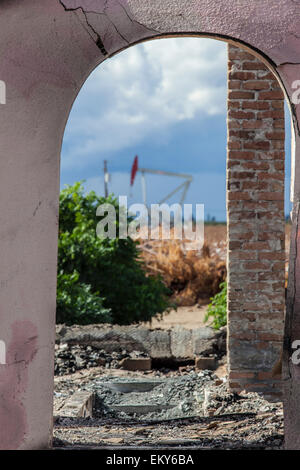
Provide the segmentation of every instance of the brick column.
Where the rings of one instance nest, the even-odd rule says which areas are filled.
[[[284,245],[285,236],[284,215],[284,138],[284,98],[276,78],[258,59],[236,47],[229,45],[228,80],[228,148],[227,171],[228,255],[228,331],[229,381],[231,389],[280,393],[280,380],[271,376],[271,370],[280,355],[283,335],[285,258]]]

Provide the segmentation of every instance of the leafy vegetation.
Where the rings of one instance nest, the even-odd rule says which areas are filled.
[[[221,291],[211,298],[212,302],[209,304],[207,312],[204,319],[205,323],[212,319],[211,325],[214,329],[218,330],[219,329],[227,324],[227,282],[222,282],[219,287],[220,287]]]
[[[57,322],[71,324],[75,323],[80,324],[110,322],[121,324],[129,324],[141,321],[149,321],[153,317],[163,312],[172,306],[168,296],[169,292],[159,276],[147,276],[138,249],[138,242],[134,241],[129,237],[123,239],[119,238],[119,217],[120,209],[117,199],[112,196],[105,198],[97,196],[93,191],[85,195],[82,183],[76,183],[62,190],[60,196],[60,212],[58,262]],[[106,203],[112,204],[116,212],[116,238],[99,238],[96,233],[96,226],[104,216],[100,217],[95,214],[98,206]]]

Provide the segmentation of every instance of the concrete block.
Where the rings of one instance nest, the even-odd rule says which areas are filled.
[[[193,351],[192,338],[192,330],[185,329],[178,326],[170,331],[171,339],[171,353],[173,357],[179,359],[190,358],[194,357]]]
[[[195,358],[195,365],[196,369],[205,370],[215,370],[217,366],[217,362],[216,358],[212,357],[199,357]]]
[[[153,358],[172,358],[171,347],[171,341],[170,332],[167,330],[152,330],[149,335],[150,345],[150,356]]]
[[[151,358],[125,358],[120,361],[120,366],[126,370],[134,371],[137,370],[151,370]]]
[[[198,356],[207,355],[215,352],[216,346],[217,345],[216,332],[212,328],[208,327],[199,328],[192,330],[192,350],[193,356]]]
[[[88,392],[84,392],[78,391],[73,394],[65,403],[63,407],[59,411],[59,416],[68,417],[81,417],[85,418],[88,417],[92,417],[93,413],[94,400],[95,396],[94,393]]]

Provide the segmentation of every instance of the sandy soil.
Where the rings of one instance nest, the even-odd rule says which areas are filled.
[[[152,329],[154,328],[169,329],[174,327],[179,326],[189,329],[197,328],[210,325],[208,323],[204,323],[204,317],[207,311],[208,301],[203,305],[196,305],[192,307],[180,306],[177,310],[173,310],[168,313],[165,313],[162,320],[155,319],[150,322],[141,323],[142,325]]]

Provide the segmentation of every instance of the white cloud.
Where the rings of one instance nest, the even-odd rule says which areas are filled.
[[[214,40],[199,38],[177,38],[152,41],[130,48],[99,66],[90,76],[80,93],[74,105],[66,128],[61,166],[65,169],[75,167],[82,168],[93,162],[98,156],[118,151],[132,145],[139,143],[154,133],[162,133],[178,122],[192,119],[199,116],[204,117],[226,113],[226,44]]]

